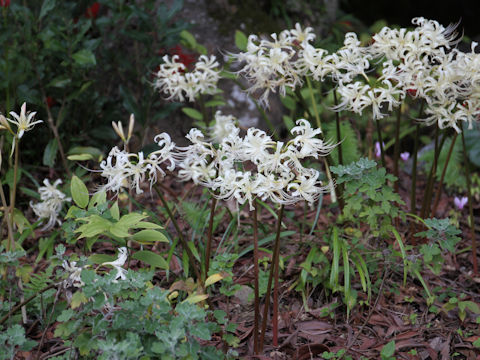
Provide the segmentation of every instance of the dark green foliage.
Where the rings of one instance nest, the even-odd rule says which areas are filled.
[[[466,186],[465,173],[462,162],[463,158],[462,151],[461,138],[457,137],[447,168],[444,179],[444,184],[450,187],[454,186],[463,188]],[[447,138],[442,148],[438,161],[436,173],[436,178],[438,182],[441,178],[441,175],[445,164],[450,146],[451,146],[452,138]],[[434,149],[432,149],[423,154],[423,156],[419,159],[425,161],[425,168],[428,172],[433,164]]]
[[[334,148],[331,154],[331,158],[335,166],[339,164],[338,157],[338,146],[342,146],[342,152],[343,164],[349,164],[359,160],[360,156],[359,146],[356,134],[349,121],[343,120],[340,124],[341,144]],[[335,121],[330,121],[324,125],[325,138],[332,141],[336,143],[337,141],[337,130]]]

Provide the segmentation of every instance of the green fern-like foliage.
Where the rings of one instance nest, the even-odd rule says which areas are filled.
[[[341,144],[342,150],[343,164],[349,164],[358,161],[360,157],[359,144],[355,133],[349,121],[342,121],[340,124],[340,135],[343,140]],[[324,125],[325,138],[337,142],[337,136],[336,123],[332,121]],[[331,152],[331,157],[334,165],[339,165],[338,146]]]

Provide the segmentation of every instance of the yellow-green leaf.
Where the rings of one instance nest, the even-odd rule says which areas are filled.
[[[205,282],[205,287],[207,287],[223,279],[224,278],[222,274],[221,273],[217,273],[208,277]]]
[[[183,302],[187,302],[191,304],[195,304],[202,301],[206,300],[208,297],[208,295],[206,294],[192,294],[183,301]]]
[[[142,243],[143,242],[164,242],[168,243],[169,241],[166,236],[162,233],[158,231],[154,230],[141,230],[133,235],[133,239],[138,242]]]
[[[89,200],[89,195],[88,190],[84,183],[83,183],[81,179],[74,175],[72,178],[71,183],[71,191],[72,197],[77,206],[81,208],[85,208],[88,204]]]
[[[72,296],[70,305],[72,309],[74,309],[80,306],[84,303],[87,303],[88,301],[88,300],[82,291],[78,291]]]

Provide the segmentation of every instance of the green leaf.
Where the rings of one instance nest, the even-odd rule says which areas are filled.
[[[184,107],[183,109],[182,107],[182,112],[183,112],[188,116],[196,120],[200,120],[199,121],[203,120],[203,115],[197,110],[193,108]]]
[[[97,215],[92,215],[84,219],[89,221],[74,231],[80,233],[80,238],[87,237],[87,238],[102,234],[110,230],[111,226],[111,222]]]
[[[238,30],[236,30],[235,33],[235,44],[239,50],[244,51],[248,50],[247,49],[248,38],[247,37],[242,31]]]
[[[42,5],[39,16],[39,20],[40,20],[49,12],[55,7],[55,0],[45,0]]]
[[[186,45],[193,49],[197,46],[197,42],[195,38],[190,32],[186,30],[182,30],[180,33],[180,35],[181,39],[185,41]]]
[[[95,56],[91,50],[85,49],[83,49],[73,54],[72,57],[77,64],[84,67],[96,65],[96,61]]]
[[[107,262],[111,262],[117,259],[117,257],[115,256],[104,254],[93,254],[88,257],[88,263],[91,264],[101,264]]]
[[[151,251],[147,250],[142,250],[144,251],[138,251],[133,254],[132,258],[135,259],[142,261],[152,266],[160,268],[166,270],[169,268],[168,264],[163,257]]]
[[[141,230],[133,235],[133,239],[138,242],[142,243],[155,242],[164,242],[168,243],[169,241],[166,236],[162,233],[158,231],[154,230]]]
[[[396,341],[392,340],[382,348],[381,353],[382,358],[389,358],[393,356],[395,352],[395,342]]]
[[[48,167],[51,168],[54,166],[57,152],[58,148],[58,143],[55,139],[51,139],[48,143],[45,149],[43,156],[43,164]]]
[[[71,187],[70,185],[72,197],[77,206],[81,208],[85,208],[88,204],[89,200],[89,195],[88,190],[84,183],[83,183],[81,179],[74,175],[71,182]]]
[[[120,213],[118,203],[118,201],[114,201],[116,202],[111,206],[110,211],[110,213],[114,219],[118,221],[120,218]]]

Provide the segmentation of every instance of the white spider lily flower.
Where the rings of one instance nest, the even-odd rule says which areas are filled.
[[[69,274],[68,278],[64,280],[63,285],[65,287],[73,286],[79,288],[84,286],[85,284],[81,279],[81,273],[84,268],[85,267],[78,267],[76,266],[77,262],[73,261],[69,262],[65,260],[64,262],[63,260],[62,266],[66,272],[70,273]]]
[[[39,219],[48,219],[47,223],[43,226],[42,231],[48,230],[54,227],[56,224],[61,225],[61,221],[58,217],[64,202],[69,202],[72,198],[67,198],[64,193],[57,189],[57,186],[62,183],[61,179],[58,179],[51,185],[48,179],[43,179],[44,186],[38,189],[39,194],[42,201],[35,204],[30,201],[30,206]]]
[[[10,115],[16,120],[6,119],[17,126],[17,133],[16,135],[19,140],[23,136],[24,132],[31,130],[36,124],[44,122],[40,120],[33,121],[36,112],[26,112],[26,103],[24,102],[21,107],[20,115],[12,111],[11,110]]]
[[[110,191],[118,193],[123,188],[134,188],[137,194],[144,193],[140,186],[147,178],[150,183],[150,189],[159,179],[163,179],[166,174],[162,167],[163,166],[169,171],[173,171],[176,165],[174,149],[175,145],[168,134],[163,133],[158,135],[154,139],[160,148],[146,156],[142,152],[136,153],[129,153],[116,147],[112,148],[107,158],[100,163],[100,167],[102,170],[101,175],[107,178],[107,183],[100,187],[100,191]]]
[[[117,259],[111,262],[105,262],[101,264],[102,266],[109,265],[113,267],[117,272],[114,281],[117,281],[117,279],[125,280],[126,279],[126,275],[125,275],[127,271],[123,267],[128,257],[127,247],[122,247],[118,249],[119,254]]]
[[[290,183],[287,188],[288,191],[292,191],[291,196],[295,198],[307,201],[311,205],[317,200],[319,195],[329,187],[321,187],[318,179],[319,175],[319,172],[313,169],[309,169],[299,176],[295,181]]]
[[[316,159],[319,155],[324,156],[329,154],[335,146],[335,145],[329,142],[325,142],[322,140],[317,138],[316,136],[322,133],[321,129],[313,129],[309,121],[304,119],[300,119],[296,121],[296,126],[291,129],[291,134],[299,134],[293,139],[288,143],[300,147],[299,153],[297,155],[298,158],[313,157]]]
[[[235,124],[236,118],[231,115],[223,115],[221,110],[216,111],[214,121],[215,121],[214,125],[210,129],[210,136],[212,140],[216,143],[221,143],[223,139],[231,135],[238,136],[240,130]]]
[[[174,55],[173,57],[165,56],[163,58],[164,64],[160,65],[160,69],[156,74],[156,79],[153,86],[162,93],[166,94],[168,100],[172,99],[182,102],[186,100],[193,102],[198,94],[213,94],[217,92],[217,84],[220,78],[220,70],[218,70],[219,64],[213,55],[209,57],[201,55],[199,59],[195,64],[193,70],[189,72],[183,63],[179,62],[179,55]]]

